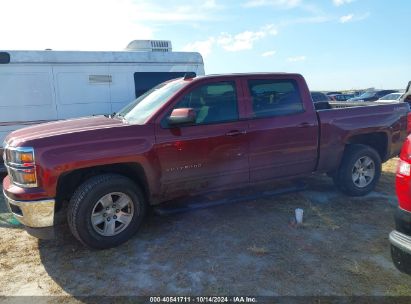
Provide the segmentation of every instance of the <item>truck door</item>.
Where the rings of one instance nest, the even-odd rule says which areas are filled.
[[[274,178],[289,177],[312,172],[315,168],[317,157],[318,131],[318,122],[314,110],[304,105],[301,95],[302,90],[295,79],[284,79],[284,76],[261,77],[243,79],[243,85],[247,99],[248,110],[250,119],[249,130],[250,149],[249,153],[250,169],[250,178],[252,182]]]
[[[249,182],[248,150],[247,130],[248,122],[239,120],[245,114],[239,102],[240,89],[239,83],[231,80],[220,80],[197,85],[190,90],[169,109],[156,126],[156,155],[158,156],[161,169],[161,177],[162,193],[169,195],[179,193],[186,194],[185,191],[209,190],[221,187],[243,184]],[[167,120],[172,110],[180,108],[193,108],[196,113],[196,123],[187,126],[173,127],[168,126]]]

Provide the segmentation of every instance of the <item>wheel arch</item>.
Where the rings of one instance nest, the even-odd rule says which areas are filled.
[[[149,202],[150,196],[150,190],[145,171],[142,165],[138,163],[114,163],[116,164],[111,164],[89,167],[78,169],[63,173],[58,179],[56,191],[56,210],[60,209],[65,204],[63,203],[69,201],[76,189],[87,180],[95,176],[109,173],[122,175],[128,178],[141,188],[147,202]]]
[[[376,150],[380,157],[382,162],[386,161],[388,156],[388,135],[384,132],[375,132],[371,133],[361,134],[351,136],[347,140],[343,155],[347,149],[347,146],[358,144],[368,146]]]
[[[344,193],[350,196],[362,196],[368,193],[374,189],[380,178],[382,169],[381,164],[381,159],[379,153],[374,149],[368,145],[360,144],[353,144],[347,145],[344,152],[344,156],[342,160],[338,170],[332,175],[335,185]],[[353,178],[353,167],[358,159],[364,156],[364,152],[373,159],[375,167],[373,173],[371,182],[363,186],[359,186],[355,184],[355,180]]]

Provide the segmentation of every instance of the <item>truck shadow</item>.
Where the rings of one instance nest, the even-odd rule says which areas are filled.
[[[96,295],[121,295],[125,296],[142,295],[157,295],[159,290],[169,294],[179,294],[183,293],[202,294],[208,289],[208,295],[223,287],[217,287],[214,275],[210,275],[210,267],[216,267],[214,258],[218,256],[218,260],[229,258],[230,244],[243,242],[241,235],[249,235],[249,227],[246,223],[248,213],[264,214],[263,206],[267,207],[269,202],[281,202],[285,197],[285,193],[298,190],[293,182],[285,192],[283,188],[270,188],[264,185],[257,190],[253,189],[230,191],[168,202],[157,209],[152,209],[136,236],[121,246],[103,251],[90,250],[81,245],[71,234],[66,223],[58,226],[56,240],[39,240],[38,246],[42,263],[50,277],[67,293],[87,302],[83,296]],[[272,221],[272,216],[264,221]],[[235,222],[230,222],[230,218],[235,218]],[[288,217],[283,224],[288,225]],[[246,250],[250,246],[247,241]]]
[[[56,240],[40,241],[38,245],[41,261],[50,277],[65,292],[84,302],[95,302],[95,299],[83,296],[130,296],[222,294],[252,294],[266,295],[291,294],[304,283],[295,278],[311,276],[318,279],[327,292],[339,293],[337,281],[348,277],[339,275],[342,266],[329,257],[344,255],[355,260],[364,248],[363,244],[374,238],[373,246],[383,246],[376,251],[389,255],[385,239],[392,223],[393,206],[387,205],[384,210],[375,208],[375,204],[383,204],[393,196],[392,184],[395,174],[385,173],[377,191],[363,198],[350,199],[336,191],[330,179],[322,176],[309,180],[307,189],[303,192],[269,196],[263,194],[274,188],[263,188],[244,190],[221,194],[217,193],[195,198],[188,204],[196,207],[205,202],[223,201],[225,203],[207,206],[212,208],[181,208],[182,201],[172,202],[180,212],[151,212],[138,233],[126,243],[118,247],[102,251],[90,250],[82,246],[71,234],[66,224],[59,226]],[[290,224],[295,208],[303,208],[308,220],[300,230]],[[299,267],[292,279],[288,272],[297,263]],[[317,286],[311,290],[305,289],[305,294],[315,294]],[[358,235],[358,230],[368,231],[362,235]],[[377,217],[381,219],[378,223],[374,222]],[[335,238],[341,241],[336,245]],[[232,197],[232,203],[226,202]],[[240,203],[234,204],[241,197]],[[356,277],[349,277],[348,282]],[[345,282],[339,282],[344,287]]]

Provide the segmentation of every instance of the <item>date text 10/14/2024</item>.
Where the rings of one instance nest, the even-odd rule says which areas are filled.
[[[223,296],[220,297],[216,296],[197,296],[193,297],[189,296],[164,296],[160,297],[150,297],[149,299],[150,303],[256,303],[258,302],[255,297],[241,296],[233,296],[229,297]]]

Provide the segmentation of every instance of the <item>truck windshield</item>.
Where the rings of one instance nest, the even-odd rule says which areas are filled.
[[[180,79],[175,81],[161,83],[145,93],[119,111],[115,116],[125,119],[128,123],[135,124],[144,124],[149,117],[150,117],[160,108],[179,90],[188,83]]]

